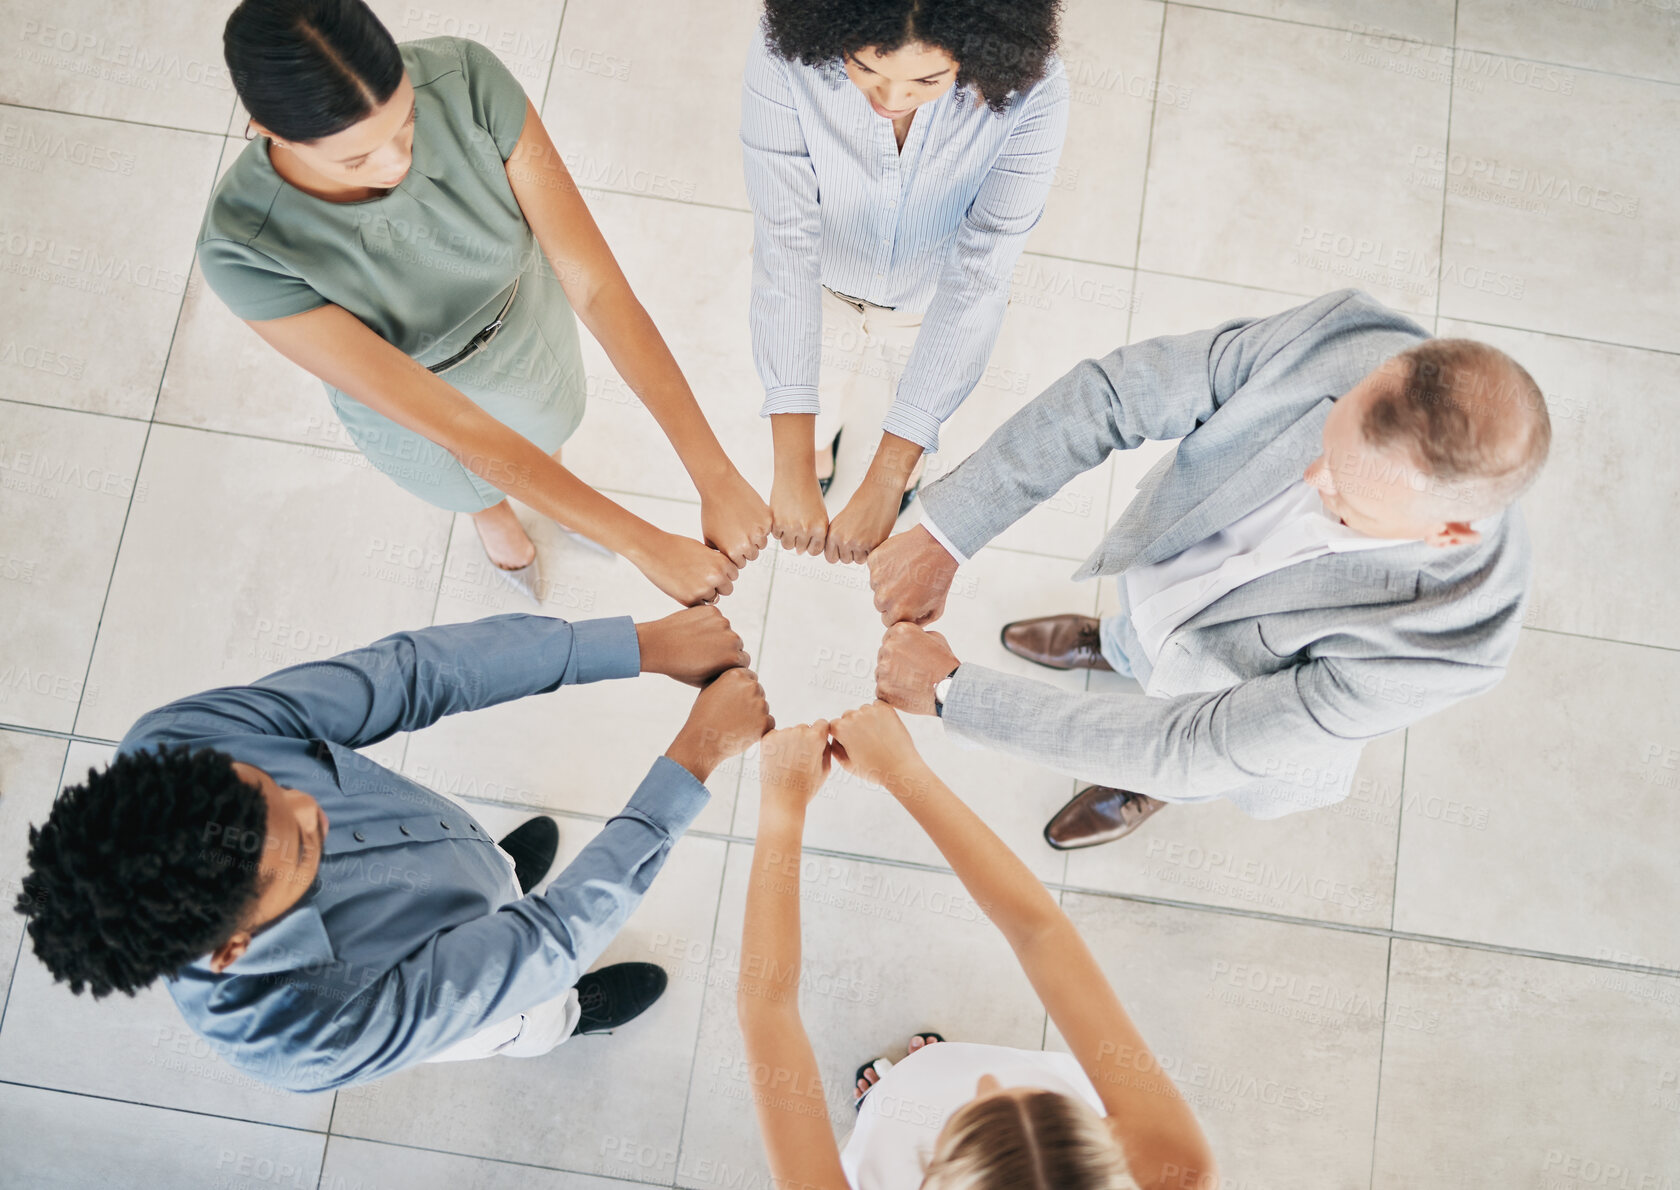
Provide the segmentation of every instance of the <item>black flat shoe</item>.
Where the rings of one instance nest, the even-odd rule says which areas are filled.
[[[634,1019],[655,1003],[666,989],[668,977],[665,971],[654,963],[624,962],[603,967],[580,978],[576,985],[582,1015],[573,1035],[604,1034]]]
[[[522,891],[527,894],[545,878],[556,857],[559,840],[559,829],[556,821],[545,815],[528,820],[499,841],[499,845],[515,862],[517,879]]]

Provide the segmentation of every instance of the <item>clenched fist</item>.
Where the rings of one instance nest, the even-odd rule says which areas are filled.
[[[927,631],[910,623],[898,623],[889,628],[883,637],[876,668],[877,697],[894,707],[916,714],[933,714],[935,710],[935,685],[954,671],[960,664],[946,639],[940,633]]]
[[[897,795],[902,791],[919,787],[925,765],[899,715],[885,702],[878,701],[847,712],[830,724],[829,730],[834,740],[834,758],[848,771]]]
[[[738,568],[726,555],[699,541],[675,534],[660,532],[652,546],[628,555],[646,577],[664,592],[682,604],[690,606],[715,602],[732,591]]]
[[[871,551],[867,558],[875,606],[888,626],[901,622],[923,625],[938,619],[943,613],[948,593],[959,563],[923,526],[919,526],[889,538]]]
[[[760,745],[761,788],[764,805],[803,811],[824,783],[830,770],[829,723],[820,720],[812,724],[800,725],[772,732],[764,737]]]
[[[731,473],[701,492],[702,528],[706,544],[723,553],[738,567],[755,558],[767,543],[772,521],[769,506],[742,476],[731,468]]]
[[[750,659],[739,636],[717,606],[700,606],[685,609],[657,620],[636,625],[642,672],[664,674],[688,685],[700,687],[728,669],[749,665]]]
[[[764,692],[754,672],[745,668],[734,668],[726,671],[700,692],[684,726],[665,754],[703,782],[725,760],[744,751],[774,727]]]
[[[784,548],[794,552],[820,555],[823,551],[829,524],[821,490],[813,471],[788,473],[778,467],[773,483],[771,499],[772,534]]]

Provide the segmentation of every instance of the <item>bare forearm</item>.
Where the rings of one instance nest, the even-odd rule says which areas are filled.
[[[1144,1189],[1215,1185],[1216,1162],[1195,1115],[1124,1008],[1080,933],[1060,910],[1056,922],[1015,948],[1021,965],[1056,1026],[1096,1088],[1115,1129],[1133,1175]]]
[[[796,476],[814,473],[815,452],[814,439],[816,414],[782,413],[770,415],[775,469],[779,472],[784,472]]]
[[[524,437],[497,422],[486,426],[475,416],[473,423],[444,433],[442,444],[467,468],[503,492],[570,529],[639,564],[657,547],[655,528],[587,484]]]
[[[939,848],[963,884],[1005,936],[1054,1023],[1097,1088],[1141,1186],[1156,1187],[1173,1168],[1211,1174],[1215,1165],[1194,1115],[1130,1019],[1083,938],[1043,885],[982,821],[924,766],[887,785]]]
[[[250,324],[277,350],[324,381],[400,425],[442,447],[476,475],[552,519],[633,560],[657,547],[657,534],[653,527],[579,480],[528,439],[492,417],[439,376],[373,334],[362,322],[339,307],[328,306],[284,319]]]
[[[713,432],[667,344],[623,277],[600,288],[588,307],[577,310],[580,319],[603,347],[614,368],[656,420],[678,454],[697,489],[703,493],[708,485],[733,473],[735,469]]]
[[[891,433],[884,433],[870,465],[867,481],[878,481],[889,487],[895,495],[902,493],[917,462],[925,452],[920,445]]]
[[[1043,885],[994,832],[923,763],[888,778],[887,786],[938,848],[965,887],[1017,951],[1029,938],[1065,918]]]
[[[804,813],[767,806],[759,824],[748,889],[737,996],[738,1010],[744,1031],[751,1033],[751,1022],[762,1017],[778,1015],[790,1009],[797,1015],[799,973],[802,959],[799,874]]]

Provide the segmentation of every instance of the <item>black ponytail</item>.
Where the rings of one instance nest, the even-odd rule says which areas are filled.
[[[367,117],[397,90],[404,69],[394,38],[362,0],[243,0],[228,19],[223,33],[224,54],[236,91],[252,118],[283,140],[307,143],[335,134]]]

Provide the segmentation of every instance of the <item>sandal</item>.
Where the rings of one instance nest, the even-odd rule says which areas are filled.
[[[857,1093],[855,1087],[856,1083],[864,1080],[868,1071],[874,1069],[879,1079],[884,1077],[895,1066],[890,1060],[882,1057],[859,1066],[854,1077],[854,1111],[861,1111],[861,1104],[870,1092]],[[923,1041],[923,1048],[930,1044],[946,1041],[940,1034],[933,1032],[920,1032],[912,1036]],[[871,1084],[871,1089],[877,1084]]]

